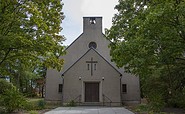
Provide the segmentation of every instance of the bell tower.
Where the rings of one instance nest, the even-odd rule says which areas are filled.
[[[84,33],[89,32],[93,32],[94,31],[103,33],[102,32],[102,17],[83,17],[83,31]]]

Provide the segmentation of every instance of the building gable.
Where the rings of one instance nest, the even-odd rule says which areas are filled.
[[[93,48],[91,48],[83,55],[75,62],[73,63],[75,64],[73,64],[61,74],[64,75],[65,75],[66,71],[67,72],[76,64],[82,59],[85,57],[83,56],[88,56],[88,55],[91,51],[96,52],[94,54],[100,58],[101,58],[101,61],[105,61],[106,62],[108,66],[112,66],[110,67],[115,70],[119,75],[122,75],[121,72],[118,71],[117,68],[116,68],[107,60],[105,60],[107,59],[103,57],[98,51]],[[92,57],[95,55],[90,55]],[[80,65],[79,67],[81,67]],[[90,61],[90,60],[89,59],[89,61]]]
[[[83,33],[66,48],[66,55],[65,55],[60,58],[63,58],[65,63],[63,68],[62,73],[72,65],[85,53],[89,50],[89,45],[91,42],[95,42],[97,45],[97,46],[96,50],[108,61],[113,65],[113,63],[111,63],[110,50],[108,47],[108,46],[110,43],[110,41],[106,39],[105,35],[102,32],[102,18],[100,17],[93,17],[94,20],[95,18],[95,22],[93,22],[95,24],[91,24],[92,22],[91,17],[84,17],[83,20]]]

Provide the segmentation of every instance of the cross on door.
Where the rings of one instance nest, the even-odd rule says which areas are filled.
[[[86,61],[86,63],[89,63],[91,64],[91,77],[93,74],[93,67],[95,71],[96,69],[96,63],[99,63],[97,61],[93,61],[93,58],[91,56],[91,61]],[[88,70],[89,68],[89,64],[88,65]],[[93,66],[94,64],[94,68]]]

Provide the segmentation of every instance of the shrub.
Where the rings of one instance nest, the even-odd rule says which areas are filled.
[[[4,114],[6,112],[5,108],[0,106],[0,114]]]
[[[0,94],[2,94],[7,90],[12,89],[14,87],[12,83],[10,83],[3,79],[0,79],[0,86],[1,90],[0,88]]]
[[[25,110],[29,111],[33,110],[37,110],[44,109],[46,104],[46,102],[45,101],[41,99],[42,100],[29,100],[24,107]]]
[[[149,106],[145,104],[141,104],[138,106],[137,107],[135,110],[137,112],[148,112],[149,110]]]
[[[46,102],[43,100],[39,100],[37,104],[40,109],[41,109],[45,108]]]
[[[165,105],[165,100],[164,102],[163,95],[162,94],[155,92],[157,93],[150,94],[149,98],[150,100],[149,104],[150,110],[152,110],[156,112],[160,112],[161,110],[162,109],[163,109]]]
[[[1,101],[0,99],[1,103],[0,104],[5,108],[7,112],[11,112],[17,109],[22,109],[26,102],[26,100],[20,92],[14,87],[11,89],[7,90],[6,89],[0,97]]]
[[[73,100],[72,100],[66,105],[72,107],[76,106],[76,102]]]
[[[25,104],[24,109],[28,111],[34,110],[38,107],[34,104],[36,103],[30,102],[29,101]]]
[[[34,110],[32,110],[28,112],[30,113],[28,114],[38,114],[38,112]]]
[[[185,110],[185,92],[184,91],[182,92],[177,91],[177,92],[173,94],[170,98],[169,100],[168,98],[168,106],[178,108],[184,108]]]

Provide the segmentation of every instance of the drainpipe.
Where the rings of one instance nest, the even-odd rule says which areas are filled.
[[[122,84],[122,74],[120,74],[120,105],[122,105],[122,90],[121,92]]]
[[[63,92],[64,84],[64,74],[61,75],[62,79],[62,85],[63,83],[62,90],[62,107],[63,105],[63,94],[64,90]]]

